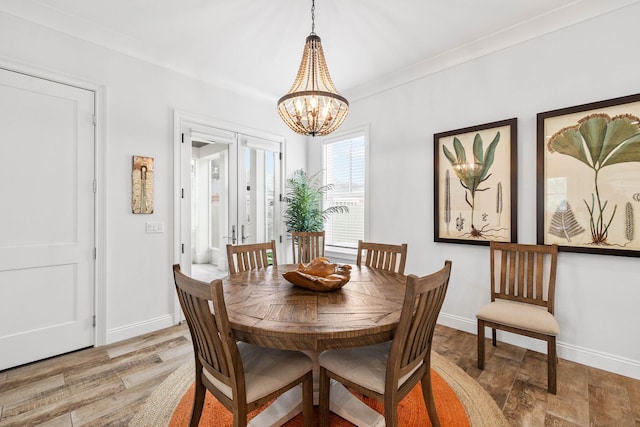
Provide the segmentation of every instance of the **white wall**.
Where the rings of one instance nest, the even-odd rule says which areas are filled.
[[[422,275],[440,268],[446,258],[453,261],[452,277],[440,322],[475,334],[475,312],[489,300],[488,247],[433,242],[433,133],[518,117],[518,241],[524,243],[536,243],[536,113],[640,92],[640,58],[633,49],[640,8],[638,4],[422,78],[413,82],[351,103],[351,111],[341,130],[364,123],[370,123],[370,241],[409,244],[406,272]],[[561,252],[559,256],[556,310],[561,329],[559,339],[559,356],[640,379],[640,258]],[[311,144],[308,157],[310,170],[319,169],[319,147]],[[509,341],[546,351],[543,343],[510,336]]]
[[[449,69],[377,95],[351,102],[351,112],[342,129],[370,123],[371,240],[409,243],[407,272],[425,274],[441,267],[444,259],[453,259],[453,274],[441,322],[475,333],[475,311],[488,300],[488,247],[433,242],[433,133],[518,116],[519,133],[518,233],[520,242],[535,243],[535,115],[539,112],[640,92],[640,61],[634,49],[640,6],[636,5]],[[286,176],[306,162],[309,170],[319,170],[319,144],[292,135],[277,116],[274,104],[241,96],[5,14],[0,14],[0,66],[16,65],[104,85],[106,92],[103,150],[106,169],[100,189],[107,190],[103,215],[107,238],[104,274],[106,295],[106,328],[108,341],[130,337],[171,323],[174,298],[170,275],[173,253],[173,109],[179,110],[287,136]],[[559,337],[559,356],[640,379],[640,317],[636,306],[640,300],[639,258],[563,253],[559,257],[557,312],[562,331]],[[130,175],[132,154],[155,157],[155,213],[150,216],[130,214]],[[144,234],[144,221],[164,221],[165,234]]]
[[[275,104],[238,95],[133,58],[43,27],[0,13],[0,66],[32,70],[36,73],[90,82],[105,89],[106,96],[104,120],[100,125],[104,130],[100,163],[105,165],[104,180],[98,183],[99,191],[106,191],[104,210],[99,216],[106,231],[106,254],[98,257],[106,263],[101,269],[106,293],[106,322],[99,326],[108,343],[171,325],[173,320],[174,294],[171,272],[173,249],[173,119],[174,109],[287,137],[286,174],[305,164],[306,148],[304,139],[294,136],[278,116]],[[155,157],[155,190],[154,213],[150,215],[132,215],[131,210],[131,164],[133,154]],[[164,222],[164,234],[145,234],[145,221]]]

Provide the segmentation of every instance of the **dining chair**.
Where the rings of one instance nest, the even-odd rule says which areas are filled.
[[[328,426],[330,390],[330,379],[338,381],[348,388],[384,404],[385,425],[389,427],[398,425],[398,404],[420,381],[425,405],[433,426],[439,426],[432,389],[430,364],[432,340],[437,318],[446,294],[451,270],[451,261],[447,260],[441,270],[423,277],[412,275],[407,276],[405,295],[398,325],[393,340],[371,346],[340,350],[329,350],[320,354],[319,415],[319,426]]]
[[[491,302],[481,308],[477,314],[478,340],[477,367],[484,370],[485,360],[485,341],[484,337],[485,327],[492,328],[492,345],[497,346],[496,329],[547,341],[547,368],[548,374],[547,385],[549,393],[556,394],[557,389],[556,378],[557,355],[556,350],[556,337],[559,332],[559,326],[554,314],[554,298],[558,247],[554,245],[531,245],[491,241],[490,246],[490,270]]]
[[[273,349],[235,341],[225,305],[222,281],[218,279],[208,283],[199,281],[184,275],[176,263],[173,268],[176,291],[189,328],[193,344],[195,360],[195,393],[190,422],[191,427],[198,427],[207,390],[226,408],[233,413],[233,426],[246,426],[249,413],[298,385],[302,385],[303,417],[305,426],[311,426],[313,422],[313,361],[306,355],[297,351]]]
[[[405,269],[407,249],[407,244],[396,245],[366,242],[359,239],[356,263],[359,267],[363,264],[370,267],[403,274]]]
[[[227,253],[228,265],[230,274],[233,274],[257,268],[264,268],[270,265],[277,265],[277,256],[275,239],[269,242],[239,245],[235,245],[227,244]]]
[[[293,264],[302,263],[307,263],[316,258],[325,256],[325,231],[315,232],[295,232],[291,232],[292,239],[293,259]]]

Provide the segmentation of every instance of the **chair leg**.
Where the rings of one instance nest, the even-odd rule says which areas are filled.
[[[485,357],[485,348],[484,350],[485,344],[484,339],[485,328],[484,321],[478,319],[477,324],[478,331],[477,332],[477,340],[478,338],[477,347],[477,366],[480,370],[484,369]]]
[[[440,424],[436,409],[432,388],[431,372],[430,368],[425,374],[421,381],[421,385],[422,389],[423,397],[431,423],[433,427],[439,427]]]
[[[304,427],[313,427],[313,375],[310,371],[305,377],[302,385],[303,389],[303,423]]]
[[[243,407],[236,407],[235,405],[232,411],[233,415],[233,427],[247,427],[247,422],[248,414],[246,410],[246,405],[240,405]]]
[[[496,329],[494,328],[492,328],[492,343],[493,347],[496,347],[497,345],[496,333]]]
[[[385,427],[398,427],[398,404],[399,404],[397,395],[395,396],[389,396],[385,393],[384,400],[384,409]]]
[[[192,412],[190,422],[190,427],[197,427],[199,423],[201,416],[205,399],[206,393],[206,389],[200,380],[199,376],[197,374],[196,376],[194,394],[194,399],[192,408]]]
[[[319,427],[329,427],[329,395],[330,379],[328,376],[326,368],[320,366],[319,385]]]
[[[556,336],[548,337],[547,343],[548,343],[547,357],[548,361],[548,389],[549,393],[553,394],[557,394],[557,363],[556,340]]]

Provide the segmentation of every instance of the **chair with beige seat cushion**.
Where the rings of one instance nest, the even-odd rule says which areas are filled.
[[[341,350],[331,350],[321,353],[319,357],[320,369],[320,405],[319,412],[320,426],[327,426],[329,415],[329,391],[331,379],[338,381],[350,389],[383,403],[386,426],[398,426],[398,404],[414,387],[417,383],[421,383],[424,400],[432,425],[439,426],[432,390],[430,361],[432,340],[437,318],[446,294],[451,270],[451,261],[446,261],[442,269],[430,275],[420,278],[414,275],[408,275],[402,310],[396,332],[392,341],[372,346]]]
[[[274,239],[269,242],[251,244],[235,245],[227,244],[227,253],[229,273],[233,274],[259,268],[265,268],[271,265],[277,265],[277,260],[276,243]]]
[[[291,232],[293,253],[293,263],[308,263],[316,258],[325,256],[325,231],[315,232],[297,232]]]
[[[547,341],[548,377],[548,391],[553,394],[557,392],[556,375],[557,358],[556,347],[556,337],[559,332],[559,326],[554,315],[554,299],[558,249],[556,245],[532,245],[498,242],[490,242],[491,302],[480,309],[476,316],[478,321],[478,369],[484,369],[485,360],[484,337],[485,327],[492,327],[492,344],[496,346],[496,329]]]
[[[401,245],[366,242],[359,240],[356,262],[358,266],[364,265],[370,267],[403,274],[405,269],[407,250],[407,244],[399,244]]]
[[[191,278],[181,273],[179,264],[173,267],[176,291],[192,337],[195,360],[195,394],[190,423],[190,427],[196,427],[201,417],[205,396],[207,390],[232,413],[234,426],[247,426],[247,414],[293,388],[301,384],[302,392],[304,426],[311,426],[313,422],[313,362],[308,356],[300,352],[272,349],[235,341],[227,314],[222,281],[217,279],[208,284]]]

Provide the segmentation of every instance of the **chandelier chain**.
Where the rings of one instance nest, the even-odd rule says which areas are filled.
[[[315,0],[312,0],[311,16],[312,18],[312,29],[311,34],[315,33]]]

